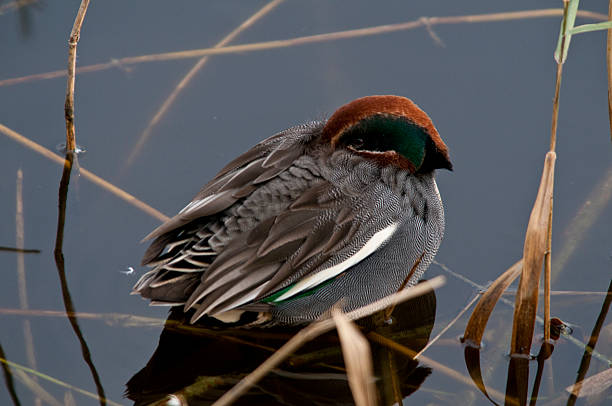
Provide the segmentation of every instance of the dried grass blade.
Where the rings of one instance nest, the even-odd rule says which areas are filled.
[[[465,329],[464,339],[467,343],[475,347],[479,347],[489,318],[500,297],[507,288],[519,275],[522,269],[523,263],[522,259],[514,264],[494,281],[484,294],[474,309]]]
[[[374,383],[372,354],[368,341],[359,330],[338,308],[333,308],[332,315],[340,340],[343,355],[347,371],[349,384],[356,406],[365,406],[376,405],[376,391]]]
[[[544,168],[538,193],[530,217],[525,239],[523,261],[523,268],[516,297],[513,325],[511,347],[511,354],[529,354],[534,329],[538,298],[540,275],[546,250],[546,239],[548,231],[548,225],[552,203],[554,180],[554,170],[556,155],[553,151],[549,151],[546,155]]]

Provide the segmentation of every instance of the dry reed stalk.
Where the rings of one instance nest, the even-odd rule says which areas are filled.
[[[54,253],[54,257],[58,274],[63,301],[66,312],[66,316],[80,344],[82,357],[84,361],[90,370],[93,380],[98,392],[98,398],[101,406],[106,406],[106,397],[100,377],[91,356],[91,352],[78,323],[78,319],[74,315],[74,307],[68,285],[66,276],[65,261],[63,253],[64,230],[66,215],[66,204],[73,160],[77,158],[75,153],[67,152],[59,187],[58,212],[58,217]]]
[[[14,369],[18,369],[31,375],[37,376],[42,379],[57,385],[71,390],[82,394],[86,396],[100,401],[101,400],[105,401],[108,405],[113,406],[124,406],[120,404],[109,399],[101,399],[95,394],[88,391],[72,385],[68,383],[30,368],[8,360],[4,357],[0,355],[0,363]]]
[[[550,150],[546,155],[540,186],[530,217],[525,238],[523,260],[523,267],[516,297],[511,344],[511,354],[529,354],[534,330],[538,299],[540,275],[546,250],[546,243],[553,191],[554,179],[554,169],[556,154]]]
[[[25,244],[24,218],[23,209],[23,172],[20,168],[17,173],[16,190],[16,247],[23,251]],[[26,310],[29,308],[28,302],[25,264],[25,256],[23,252],[18,252],[17,257],[18,288],[19,296],[20,308]],[[27,361],[29,366],[34,369],[37,369],[37,365],[34,347],[34,344],[30,320],[25,318],[22,322]],[[35,401],[36,406],[41,406],[41,398],[37,394]]]
[[[307,44],[377,35],[436,25],[492,22],[554,17],[563,15],[563,9],[540,9],[523,11],[456,16],[420,18],[416,20],[402,23],[385,25],[288,39],[271,41],[214,48],[210,48],[146,55],[114,59],[110,62],[84,66],[77,69],[75,73],[86,73],[100,71],[123,65],[129,65],[142,63],[195,58],[208,55],[231,54],[254,51],[283,48]],[[66,76],[66,70],[60,70],[14,78],[0,80],[0,87],[38,80],[45,80]],[[599,21],[607,21],[607,15],[579,9],[578,16]]]
[[[138,139],[135,146],[132,149],[121,171],[125,171],[133,162],[150,136],[154,128],[161,120],[175,101],[180,93],[203,67],[208,62],[209,56],[204,56],[198,61],[180,81],[179,83],[160,107]],[[219,48],[224,46],[234,40],[237,36],[255,23],[285,0],[272,0],[252,15],[215,45],[213,48]]]
[[[170,218],[167,216],[111,183],[84,168],[81,167],[79,173],[85,178],[146,213],[151,216],[163,222]],[[0,124],[0,132],[17,142],[49,159],[58,164],[64,165],[66,160],[48,149],[32,141],[4,125]]]
[[[301,330],[297,333],[279,349],[253,371],[241,380],[214,403],[213,406],[226,406],[231,404],[267,374],[271,370],[281,363],[281,362],[305,343],[333,329],[335,324],[333,320],[328,318],[311,324]],[[428,281],[396,293],[373,303],[350,312],[345,315],[352,320],[368,316],[387,307],[421,295],[442,285],[445,280],[443,276],[438,276]]]
[[[513,323],[511,347],[511,354],[529,355],[534,329],[537,309],[540,275],[543,263],[545,265],[544,324],[545,341],[550,340],[550,292],[551,270],[551,250],[553,203],[555,155],[558,122],[559,100],[563,65],[566,59],[571,38],[569,32],[573,27],[577,13],[578,1],[564,0],[563,16],[560,35],[555,55],[557,66],[551,126],[550,149],[545,158],[545,162],[538,194],[531,213],[525,238],[523,259],[524,263],[517,293]]]
[[[78,42],[80,38],[80,33],[84,18],[89,4],[89,0],[82,0],[71,32],[68,44],[69,44],[68,66],[67,73],[68,78],[66,91],[65,106],[66,134],[66,152],[74,152],[76,148],[74,117],[74,98],[75,80],[76,58],[76,50]]]
[[[372,356],[370,346],[367,340],[359,330],[337,307],[332,310],[332,318],[336,325],[336,329],[339,337],[344,360],[346,367],[349,385],[354,399],[357,406],[372,406],[377,404],[377,400],[376,389],[374,384],[373,365]]]
[[[445,365],[425,356],[421,356],[419,361],[425,364],[458,382],[462,383],[472,388],[474,386],[473,382],[463,374]],[[416,352],[409,348],[375,332],[369,332],[365,335],[369,339],[394,351],[414,359]],[[504,394],[494,389],[490,389],[489,391],[496,399],[504,399]]]

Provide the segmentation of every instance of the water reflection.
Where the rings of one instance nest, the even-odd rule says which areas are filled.
[[[297,332],[299,328],[276,327],[260,329],[222,329],[209,319],[194,326],[187,324],[191,315],[180,310],[171,312],[159,339],[158,347],[145,367],[133,376],[127,384],[127,397],[133,400],[135,405],[164,404],[168,395],[173,394],[190,405],[207,405],[213,402],[266,359]],[[239,399],[238,404],[331,405],[354,404],[347,378],[336,332],[330,332],[308,343]],[[385,320],[384,310],[357,323],[364,332],[374,331],[417,352],[428,342],[435,317],[436,299],[433,290],[424,295],[399,305],[394,310],[390,319]],[[374,342],[370,342],[380,404],[394,404],[418,389],[430,373],[430,369],[405,356],[394,352]]]

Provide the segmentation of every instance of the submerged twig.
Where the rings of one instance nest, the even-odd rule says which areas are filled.
[[[129,65],[150,62],[197,58],[207,55],[230,54],[253,51],[283,48],[306,44],[315,43],[377,35],[400,31],[413,29],[426,26],[422,18],[402,23],[385,25],[295,38],[284,40],[279,40],[215,48],[209,48],[121,58],[110,62],[85,66],[77,69],[76,74],[106,70],[121,65]],[[435,17],[426,18],[427,25],[458,24],[505,21],[552,17],[557,17],[563,14],[563,9],[540,9],[521,11],[457,16]],[[0,87],[38,80],[45,80],[66,76],[65,70],[55,71],[2,80],[0,80]],[[577,15],[583,17],[601,21],[607,20],[607,16],[603,14],[589,11],[579,10]]]
[[[64,228],[66,215],[66,205],[68,189],[74,154],[70,153],[66,153],[66,158],[59,189],[58,219],[54,255],[60,281],[60,285],[67,318],[80,344],[83,358],[89,368],[98,392],[99,401],[101,406],[106,406],[105,394],[98,372],[92,360],[90,351],[79,325],[76,317],[74,317],[74,308],[66,279],[65,268],[65,264],[63,252]]]
[[[23,202],[23,172],[20,168],[17,173],[16,190],[16,248],[24,250],[25,240]],[[23,252],[19,252],[17,256],[18,287],[20,308],[26,310],[29,308],[28,302],[25,263],[25,257]],[[29,366],[34,369],[37,369],[37,365],[30,319],[24,319],[22,323],[24,338],[24,342],[26,349],[26,356]],[[41,400],[37,395],[35,401],[36,406],[41,406]],[[35,376],[34,380],[36,384]]]
[[[116,186],[81,166],[79,174],[93,183],[105,189],[116,196],[162,222],[167,221],[169,217]],[[54,153],[48,149],[5,126],[0,123],[0,132],[28,148],[61,165],[65,165],[65,159]]]

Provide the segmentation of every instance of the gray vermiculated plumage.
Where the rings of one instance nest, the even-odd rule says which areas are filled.
[[[400,288],[415,263],[420,262],[407,285],[414,285],[431,262],[441,241],[444,229],[443,208],[432,171],[416,173],[391,165],[381,165],[345,149],[315,142],[321,135],[325,122],[315,122],[289,129],[263,141],[229,164],[201,190],[186,208],[146,238],[156,238],[144,255],[143,264],[154,265],[135,285],[134,290],[153,301],[196,308],[192,322],[205,314],[214,315],[235,309],[269,312],[275,322],[293,324],[314,320],[342,298],[348,311],[395,292]],[[396,225],[391,237],[370,255],[305,297],[299,295],[278,303],[262,302],[267,296],[350,259],[377,233]]]

